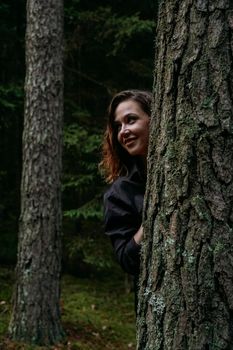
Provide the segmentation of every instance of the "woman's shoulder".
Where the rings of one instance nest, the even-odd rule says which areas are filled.
[[[104,195],[104,206],[106,215],[110,213],[117,212],[119,215],[119,211],[123,215],[129,214],[129,213],[134,215],[141,214],[143,205],[144,191],[143,186],[136,186],[132,181],[131,183],[127,177],[120,177],[113,182],[107,190]]]
[[[109,202],[114,203],[126,203],[131,205],[136,202],[140,201],[141,202],[144,196],[144,194],[145,190],[143,185],[133,182],[126,176],[121,176],[115,180],[109,187],[105,192],[104,197],[104,201],[105,203]]]
[[[107,197],[111,196],[113,194],[119,195],[122,192],[120,191],[125,191],[129,185],[129,181],[127,177],[125,176],[119,176],[114,182],[109,185],[105,192],[104,196]]]

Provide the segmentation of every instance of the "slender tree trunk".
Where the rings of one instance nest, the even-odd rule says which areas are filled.
[[[55,343],[62,338],[63,334],[60,319],[59,301],[60,293],[61,245],[61,161],[63,98],[63,7],[62,0],[28,0],[27,7],[26,56],[26,72],[25,89],[26,93],[23,141],[23,165],[21,187],[21,213],[19,225],[18,259],[16,272],[17,276],[12,318],[10,324],[10,333],[13,339],[22,340],[30,343],[45,344]]]
[[[152,115],[148,165],[148,180],[145,200],[144,223],[145,239],[142,251],[142,265],[137,324],[138,350],[176,350],[233,349],[233,147],[233,4],[228,0],[168,0],[161,3],[157,30],[156,71],[154,89],[154,107]]]

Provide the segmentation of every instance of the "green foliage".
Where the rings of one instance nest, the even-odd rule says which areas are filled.
[[[100,196],[98,195],[80,207],[76,209],[70,210],[64,212],[64,216],[72,218],[84,219],[86,220],[90,219],[94,219],[101,220],[103,215],[103,211],[102,200],[100,202]]]
[[[110,241],[103,235],[102,218],[102,195],[105,187],[98,171],[98,165],[100,158],[100,146],[105,123],[106,108],[112,95],[117,91],[127,88],[140,88],[150,89],[152,85],[154,28],[154,8],[156,1],[100,1],[71,0],[65,3],[65,93],[64,128],[63,179],[64,245],[65,264],[72,264],[72,271],[79,272],[83,263],[86,270],[100,274],[107,273],[110,277],[109,281],[81,280],[64,278],[62,290],[64,304],[63,317],[67,334],[67,343],[58,345],[58,349],[117,349],[128,349],[128,343],[134,346],[134,316],[132,295],[124,295],[123,277],[115,279],[120,269],[114,260]],[[23,118],[25,63],[24,45],[26,20],[26,0],[20,0],[9,2],[3,0],[0,5],[0,29],[1,43],[0,62],[1,66],[0,79],[0,191],[1,195],[0,216],[0,261],[15,264],[20,200],[19,195],[21,167],[21,141],[23,125]],[[8,326],[11,306],[11,285],[13,277],[4,272],[0,277],[0,349],[36,349],[22,344],[14,344],[3,338]]]
[[[64,234],[68,241],[74,240],[72,227],[78,219],[85,223],[85,230],[89,230],[80,244],[74,243],[78,254],[73,254],[73,249],[69,252],[65,251],[65,255],[72,256],[75,265],[75,255],[78,261],[81,255],[86,263],[92,267],[98,254],[102,254],[98,247],[103,237],[102,216],[102,197],[105,185],[98,171],[98,165],[101,155],[101,143],[105,122],[106,107],[115,92],[125,88],[141,88],[150,89],[152,85],[154,28],[155,1],[147,0],[141,1],[129,0],[126,4],[123,0],[115,1],[100,1],[71,0],[64,3],[65,9],[65,60],[64,64],[65,78],[64,131],[62,194],[64,214]],[[17,221],[19,216],[20,198],[19,194],[21,167],[21,141],[23,125],[23,118],[25,63],[24,45],[26,20],[25,0],[18,0],[14,2],[3,1],[0,5],[0,34],[2,41],[0,56],[1,71],[0,76],[0,191],[1,195],[0,218],[0,260],[15,262],[16,257]],[[110,257],[106,256],[106,264],[98,263],[98,270],[110,264]],[[98,235],[94,234],[93,226],[98,227]]]
[[[4,138],[8,133],[8,137],[14,134],[19,131],[19,127],[22,120],[23,102],[24,98],[23,97],[23,87],[19,82],[18,84],[14,83],[11,83],[7,85],[0,85],[0,146],[1,144],[0,155],[4,150]],[[2,167],[2,171],[4,172],[7,170],[3,167],[4,163],[1,165],[0,172]],[[0,158],[4,160],[4,155]]]
[[[94,28],[96,33],[95,37],[96,43],[103,45],[105,40],[109,44],[107,56],[111,55],[115,56],[123,50],[125,49],[130,40],[134,38],[139,34],[152,33],[155,26],[154,20],[144,19],[140,19],[140,13],[136,12],[132,15],[129,16],[116,14],[110,6],[103,7],[103,6],[98,7],[94,10],[90,11],[79,11],[72,6],[72,7],[66,10],[67,19],[69,24],[75,22],[77,26],[76,28],[78,31],[78,26],[82,27],[83,26],[89,31]],[[83,45],[82,39],[79,45]],[[88,35],[86,39],[89,39]]]
[[[83,115],[89,114],[82,111],[78,110],[73,115],[75,119],[79,119],[83,122],[70,124],[64,127],[64,145],[65,159],[73,164],[65,163],[66,167],[70,170],[64,174],[63,183],[63,196],[71,195],[67,203],[70,207],[72,202],[71,196],[77,198],[74,208],[64,209],[64,216],[72,221],[81,223],[81,227],[73,238],[71,231],[65,239],[64,245],[65,249],[65,253],[69,260],[68,265],[72,262],[73,265],[84,263],[89,268],[100,270],[104,270],[111,267],[113,263],[113,259],[111,253],[111,246],[106,251],[106,241],[103,237],[101,224],[103,212],[102,203],[102,193],[100,179],[98,172],[98,156],[101,139],[100,134],[90,132],[91,128],[86,125],[86,120],[82,121]],[[99,227],[100,234],[96,234],[96,227]],[[81,270],[80,266],[77,270]]]
[[[66,159],[73,164],[65,163],[65,166],[70,169],[69,172],[65,172],[63,182],[63,190],[65,194],[68,191],[72,191],[72,197],[76,192],[77,198],[78,208],[66,210],[64,211],[64,215],[71,218],[77,218],[82,217],[88,220],[92,218],[101,219],[102,217],[102,204],[100,198],[101,194],[100,181],[100,177],[98,174],[98,156],[101,140],[100,134],[96,133],[92,134],[87,128],[76,123],[65,126],[64,135],[64,151],[67,155]]]
[[[101,33],[101,37],[99,34],[99,40],[114,38],[112,46],[113,46],[112,50],[108,54],[116,56],[120,52],[125,49],[130,40],[134,38],[138,39],[138,35],[144,34],[147,32],[152,33],[155,23],[151,20],[144,20],[140,19],[138,12],[133,15],[129,17],[124,16],[118,17],[109,13],[108,17],[107,17],[103,27],[103,33]]]
[[[14,83],[13,84],[1,86],[0,84],[0,108],[1,110],[5,110],[6,113],[8,110],[12,112],[22,107],[23,93],[23,87]]]
[[[93,217],[91,212],[88,217],[84,217],[86,213],[82,215],[74,213],[75,217],[71,220],[66,216],[64,220],[64,225],[66,233],[63,239],[64,255],[63,253],[64,263],[67,270],[79,276],[82,275],[97,273],[103,274],[108,273],[113,269],[115,270],[120,269],[119,265],[116,261],[110,240],[103,234],[103,229],[102,220],[94,216]],[[102,211],[97,214],[102,216]],[[71,212],[68,213],[70,216]],[[71,225],[72,221],[73,225]]]
[[[117,91],[127,88],[134,88],[151,89],[152,85],[153,59],[153,49],[155,22],[154,18],[156,2],[148,1],[130,1],[126,3],[122,1],[94,1],[72,0],[68,3],[65,2],[65,78],[64,152],[63,161],[63,198],[64,220],[64,252],[66,263],[79,273],[83,266],[103,272],[110,269],[115,262],[112,253],[112,248],[107,237],[104,236],[102,223],[103,218],[102,198],[105,187],[97,167],[101,156],[101,142],[105,125],[106,108],[113,94]],[[76,229],[77,221],[81,228]]]
[[[66,49],[66,64],[72,64],[72,70],[66,65],[68,76],[75,73],[77,80],[77,85],[80,89],[78,93],[82,103],[84,94],[83,87],[85,90],[85,100],[89,92],[92,97],[92,104],[95,106],[97,102],[96,99],[103,103],[101,110],[106,106],[110,95],[116,91],[126,87],[133,87],[150,88],[152,84],[153,58],[153,46],[155,23],[153,11],[155,7],[148,3],[143,5],[147,10],[147,16],[144,9],[140,12],[142,5],[133,3],[128,6],[127,10],[123,10],[125,4],[116,3],[112,1],[108,2],[105,7],[101,1],[101,7],[97,2],[86,7],[83,2],[72,1],[70,5],[65,7]],[[130,65],[134,62],[140,63],[141,68],[139,71],[132,66]],[[139,75],[141,70],[143,71],[143,76]]]
[[[102,219],[100,201],[96,197],[101,196],[104,188],[97,165],[100,160],[100,148],[103,131],[105,110],[113,92],[125,88],[134,87],[143,88],[143,84],[152,86],[152,67],[153,31],[155,27],[154,18],[145,17],[145,7],[151,7],[150,3],[144,4],[144,16],[134,3],[127,11],[122,11],[122,6],[110,1],[105,6],[96,2],[88,5],[80,0],[72,0],[69,4],[65,4],[66,59],[65,63],[66,81],[65,127],[64,134],[64,163],[63,192],[65,216],[71,218]],[[151,52],[151,58],[148,54],[148,47]],[[140,86],[136,80],[140,81]]]
[[[77,124],[71,124],[67,126],[66,126],[64,130],[64,145],[65,147],[69,152],[72,147],[75,147],[75,151],[81,155],[85,156],[83,155],[89,156],[93,154],[93,152],[99,151],[100,147],[101,139],[101,135],[97,134],[90,134],[90,132],[82,126],[81,126]]]
[[[94,267],[98,271],[105,271],[110,269],[114,267],[116,263],[115,262],[112,255],[112,250],[107,240],[102,237],[87,235],[87,237],[81,237],[79,236],[70,240],[67,245],[67,248],[69,252],[71,259],[75,257],[81,256],[83,262],[90,266]]]

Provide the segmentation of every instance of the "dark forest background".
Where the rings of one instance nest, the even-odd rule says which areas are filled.
[[[101,155],[101,142],[106,121],[106,109],[113,94],[123,89],[134,88],[151,90],[153,82],[155,20],[157,9],[156,1],[148,0],[124,0],[101,1],[71,0],[65,2],[64,16],[65,22],[65,54],[64,69],[65,81],[64,112],[63,189],[62,205],[64,214],[63,223],[63,269],[79,275],[95,272],[104,273],[116,267],[109,242],[103,233],[102,198],[106,185],[97,170]],[[0,38],[1,42],[0,59],[0,259],[0,263],[14,265],[16,261],[18,222],[20,207],[21,143],[23,124],[25,62],[24,47],[26,20],[26,1],[3,0],[0,5]]]

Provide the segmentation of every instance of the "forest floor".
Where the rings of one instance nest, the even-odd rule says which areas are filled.
[[[14,271],[7,268],[0,268],[0,350],[43,350],[47,349],[52,350],[126,350],[135,349],[135,322],[133,293],[126,293],[124,283],[124,278],[113,279],[113,276],[98,278],[95,277],[86,279],[67,275],[62,276],[62,293],[61,297],[62,319],[63,325],[66,335],[64,342],[53,346],[42,347],[26,345],[27,344],[13,342],[7,338],[7,330],[9,322],[12,305],[11,306],[12,287],[14,283]]]

